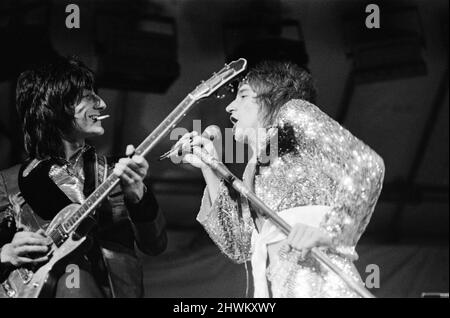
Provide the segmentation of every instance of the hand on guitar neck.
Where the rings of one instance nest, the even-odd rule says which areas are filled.
[[[136,203],[141,200],[145,192],[145,186],[143,182],[148,170],[148,163],[144,157],[139,155],[134,154],[135,150],[134,146],[128,145],[126,149],[126,158],[121,158],[116,164],[114,168],[113,173],[118,176],[121,180],[122,188],[125,196],[128,201],[132,203]]]
[[[48,261],[48,255],[46,255],[49,250],[52,243],[51,239],[46,236],[44,230],[40,230],[36,232],[20,231],[15,234],[11,243],[6,244],[1,248],[0,257],[0,262],[4,264],[9,264],[13,266],[18,267],[23,265],[41,263]]]

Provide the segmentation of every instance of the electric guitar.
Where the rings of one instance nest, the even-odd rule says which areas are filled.
[[[65,207],[55,216],[46,229],[46,233],[53,241],[49,254],[49,261],[37,269],[21,267],[12,271],[4,282],[0,284],[0,298],[25,298],[52,297],[57,279],[56,274],[67,265],[67,260],[80,249],[81,245],[86,241],[86,236],[80,237],[75,231],[82,221],[92,214],[94,210],[119,182],[119,177],[111,174],[97,187],[81,205],[73,203]],[[226,65],[211,77],[199,85],[190,93],[183,100],[147,137],[135,150],[135,154],[145,156],[159,142],[168,134],[193,106],[199,100],[209,96],[240,73],[244,71],[248,62],[242,58]]]

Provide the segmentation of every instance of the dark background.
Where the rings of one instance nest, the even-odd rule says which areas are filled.
[[[381,10],[381,29],[368,29],[364,26],[366,1],[260,0],[56,1],[1,1],[0,9],[0,169],[8,168],[24,159],[22,136],[14,105],[16,77],[29,66],[57,55],[77,55],[97,73],[100,95],[108,105],[111,117],[104,122],[106,134],[93,142],[99,151],[106,154],[122,155],[128,143],[139,144],[196,85],[233,58],[246,56],[252,64],[263,58],[288,58],[311,69],[319,91],[318,106],[369,145],[383,157],[386,167],[384,188],[371,221],[357,248],[360,258],[357,265],[364,279],[367,264],[378,264],[381,276],[380,288],[371,290],[378,297],[420,297],[422,292],[448,292],[448,228],[449,135],[448,116],[448,0],[412,1],[374,1]],[[175,166],[170,161],[160,162],[154,160],[174,143],[167,136],[148,157],[154,189],[169,222],[169,249],[159,257],[144,257],[146,296],[154,297],[242,297],[245,290],[245,268],[228,261],[213,244],[195,220],[204,186],[200,173],[189,166]],[[224,108],[234,97],[229,93],[224,99],[210,98],[199,103],[179,125],[192,130],[192,119],[201,119],[203,129],[210,124],[230,127]],[[65,7],[71,3],[79,5],[81,22],[80,29],[67,29]],[[244,165],[231,165],[236,172],[242,171]]]

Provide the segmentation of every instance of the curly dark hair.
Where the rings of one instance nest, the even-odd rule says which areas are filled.
[[[71,131],[74,126],[74,106],[82,100],[83,89],[94,90],[94,77],[92,71],[75,57],[57,59],[55,62],[36,69],[23,72],[18,78],[16,92],[16,105],[23,127],[25,148],[30,158],[44,159],[50,157],[55,158],[64,156],[62,138]]]
[[[266,61],[257,65],[250,70],[241,84],[246,82],[256,93],[258,102],[262,108],[265,123],[269,125],[273,122],[280,108],[291,99],[302,99],[314,104],[316,103],[317,91],[311,75],[307,70],[297,65],[290,62],[270,61]]]

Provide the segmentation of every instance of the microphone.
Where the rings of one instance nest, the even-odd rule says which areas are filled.
[[[203,132],[201,136],[205,138],[209,138],[212,141],[216,138],[220,136],[221,132],[219,127],[216,125],[209,125]],[[180,144],[178,145],[173,147],[168,151],[160,156],[159,160],[163,160],[169,157],[170,157],[176,153],[179,155],[183,154],[182,153],[182,145]]]

